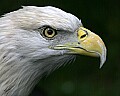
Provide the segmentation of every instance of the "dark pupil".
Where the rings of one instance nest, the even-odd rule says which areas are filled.
[[[47,32],[50,36],[51,35],[53,34],[53,30],[49,29],[48,28]]]

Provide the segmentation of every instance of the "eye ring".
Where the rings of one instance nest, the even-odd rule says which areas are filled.
[[[44,37],[51,39],[57,34],[56,30],[50,27],[47,27],[43,29],[43,33]]]

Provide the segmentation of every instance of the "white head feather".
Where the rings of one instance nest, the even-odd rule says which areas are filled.
[[[63,56],[64,52],[63,50],[59,51],[52,50],[47,47],[50,45],[50,42],[41,36],[38,31],[33,30],[45,25],[49,25],[55,28],[58,28],[71,31],[73,32],[81,25],[81,21],[76,17],[73,15],[69,13],[67,13],[57,8],[48,6],[49,7],[41,7],[29,6],[27,7],[22,7],[24,8],[7,14],[0,18],[0,96],[27,96],[30,92],[31,90],[43,75],[48,73],[51,69],[55,69],[57,67],[61,66],[65,61],[70,59],[74,57],[70,55],[64,55]]]

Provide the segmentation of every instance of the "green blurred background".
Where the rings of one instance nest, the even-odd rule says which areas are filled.
[[[69,0],[0,0],[0,15],[2,15],[11,11],[17,10],[18,9],[22,6],[32,5],[37,6],[44,6],[49,5],[53,6],[58,7],[77,16],[77,17],[81,19],[84,26],[97,34],[102,38],[105,43],[108,50],[107,51],[107,60],[105,64],[102,68],[103,69],[99,69],[99,60],[100,59],[91,57],[83,56],[77,56],[77,58],[75,62],[71,64],[65,65],[67,66],[62,67],[57,70],[53,72],[48,76],[44,77],[35,88],[32,93],[31,96],[120,96],[120,46],[119,42],[120,38],[120,0]]]

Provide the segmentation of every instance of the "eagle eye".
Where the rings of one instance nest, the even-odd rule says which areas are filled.
[[[41,28],[43,29],[42,32],[42,36],[43,36],[47,39],[52,39],[56,34],[57,36],[57,30],[54,29],[48,26]]]

